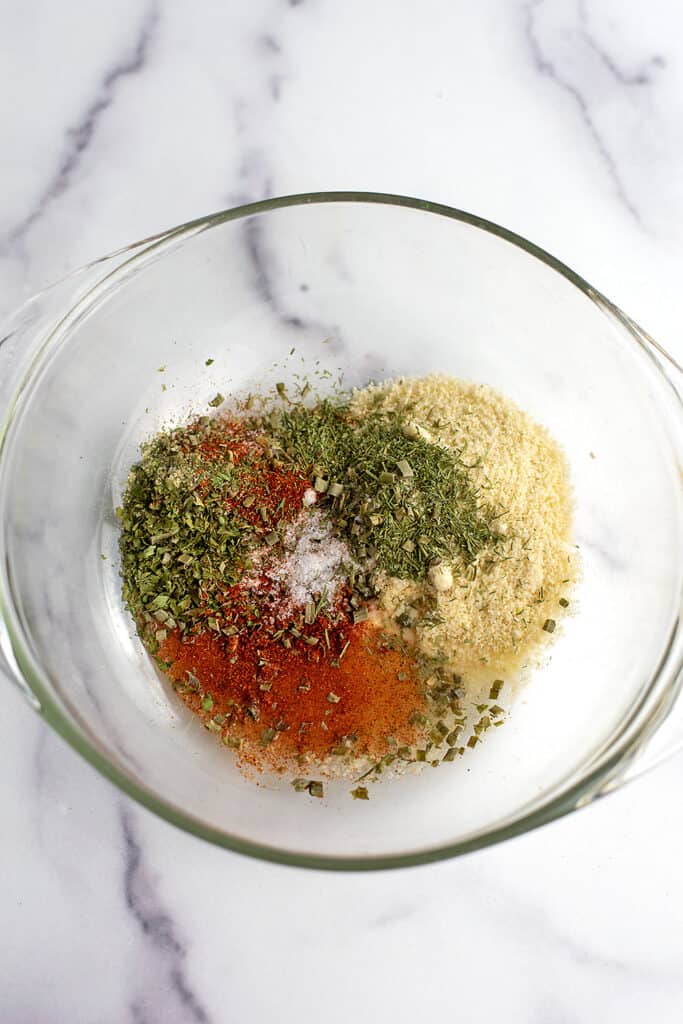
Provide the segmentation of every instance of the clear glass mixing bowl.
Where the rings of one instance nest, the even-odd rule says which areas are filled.
[[[359,869],[407,865],[462,853],[514,835],[576,808],[653,763],[679,743],[683,734],[681,705],[674,709],[681,683],[681,600],[683,533],[681,493],[682,407],[672,380],[680,371],[643,331],[570,269],[525,240],[479,218],[445,207],[395,196],[334,193],[271,200],[201,219],[102,259],[35,297],[12,318],[0,341],[0,399],[3,416],[0,456],[0,631],[6,671],[55,730],[119,787],[166,819],[214,843],[257,856],[300,865]],[[347,385],[367,383],[368,379],[440,371],[493,385],[515,400],[562,442],[571,463],[583,573],[571,614],[546,664],[517,696],[508,724],[454,765],[373,786],[369,803],[350,800],[347,786],[329,786],[322,802],[294,792],[286,781],[256,784],[241,777],[226,751],[192,718],[156,673],[135,634],[119,593],[115,507],[139,442],[165,424],[204,410],[216,391],[228,392],[299,371],[301,358],[322,370],[343,371]]]

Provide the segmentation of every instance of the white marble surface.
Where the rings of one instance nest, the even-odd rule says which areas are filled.
[[[0,198],[0,306],[6,311],[38,287],[96,255],[183,220],[248,198],[315,189],[353,188],[402,192],[461,206],[516,229],[565,259],[682,357],[680,271],[683,252],[683,12],[670,0],[581,0],[375,1],[289,0],[93,3],[1,0],[0,7],[0,134],[3,149]],[[438,866],[367,876],[318,874],[264,865],[217,850],[173,829],[123,798],[46,728],[8,684],[0,722],[2,833],[0,848],[0,1020],[5,1024],[141,1024],[198,1022],[415,1021],[432,1014],[474,1022],[502,1019],[530,1024],[652,1020],[666,1024],[683,1016],[683,816],[681,755],[598,805],[501,847]]]

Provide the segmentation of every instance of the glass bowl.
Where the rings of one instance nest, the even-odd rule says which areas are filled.
[[[3,413],[0,455],[0,630],[6,670],[51,726],[117,786],[163,817],[213,843],[263,858],[316,867],[363,869],[408,865],[463,853],[520,833],[576,808],[649,766],[676,746],[683,731],[680,705],[671,715],[681,684],[681,597],[683,542],[680,465],[683,422],[676,365],[624,314],[566,266],[519,236],[470,214],[421,201],[378,194],[330,193],[269,200],[203,218],[104,258],[38,295],[13,316],[0,343],[0,397]],[[561,635],[514,703],[509,721],[459,762],[372,786],[368,803],[351,800],[348,785],[329,786],[322,802],[294,792],[286,780],[245,780],[227,753],[174,696],[143,650],[120,598],[115,508],[140,442],[168,423],[205,411],[212,396],[274,381],[301,370],[301,359],[354,385],[388,377],[442,372],[495,386],[547,427],[568,453],[576,502],[576,538],[584,571]]]

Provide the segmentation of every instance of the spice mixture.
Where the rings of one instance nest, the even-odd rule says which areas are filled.
[[[570,548],[571,498],[564,456],[547,432],[496,391],[443,376],[386,382],[332,398],[312,401],[306,384],[293,396],[280,384],[273,398],[251,399],[156,436],[143,447],[141,461],[133,467],[120,510],[123,593],[144,642],[181,697],[227,747],[236,749],[241,766],[291,773],[295,789],[321,797],[324,784],[309,775],[374,778],[384,771],[455,760],[506,717],[499,700],[502,690],[555,627],[575,572]],[[367,786],[356,786],[353,798],[368,799]]]

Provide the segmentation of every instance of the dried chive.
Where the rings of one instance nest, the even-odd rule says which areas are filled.
[[[495,701],[499,696],[501,692],[504,685],[504,681],[497,678],[492,685],[489,692],[489,699]]]

